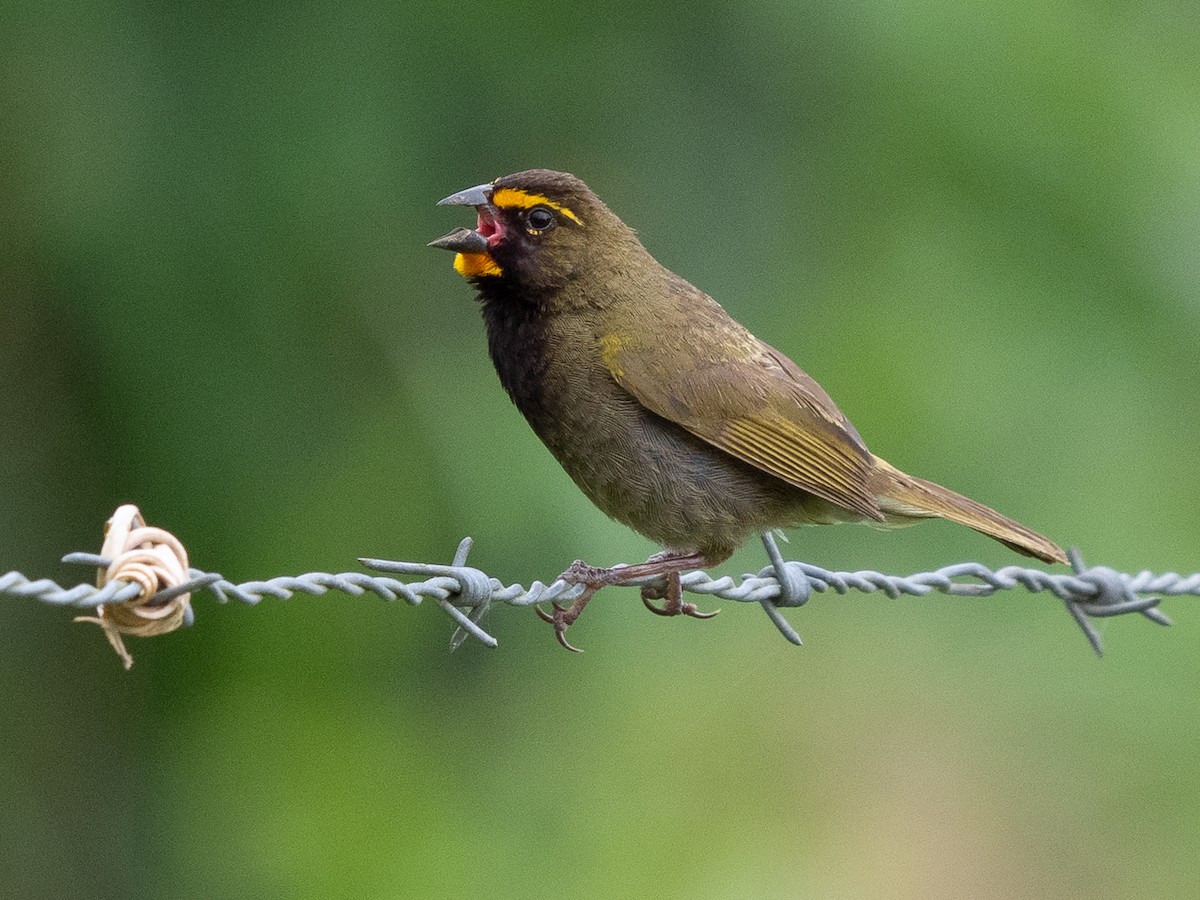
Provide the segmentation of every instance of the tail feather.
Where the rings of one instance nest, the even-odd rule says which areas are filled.
[[[1048,562],[1068,563],[1066,555],[1058,545],[1041,535],[988,507],[932,482],[904,473],[877,457],[874,472],[878,481],[876,492],[879,505],[886,515],[904,518],[940,517],[973,529],[1000,542],[1019,553]]]

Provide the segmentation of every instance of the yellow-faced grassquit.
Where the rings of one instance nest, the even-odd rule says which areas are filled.
[[[646,576],[665,576],[665,589],[643,589],[643,598],[656,613],[706,616],[681,598],[680,571],[724,562],[749,534],[779,527],[850,522],[892,526],[937,516],[970,527],[1024,554],[1049,562],[1067,562],[1060,546],[990,508],[933,483],[902,472],[870,452],[856,430],[821,387],[785,355],[756,338],[707,295],[657,262],[631,230],[578,177],[535,168],[445,197],[439,204],[476,207],[476,229],[459,228],[430,245],[456,252],[454,269],[474,284],[482,307],[491,359],[509,396],[576,484],[602,511],[664,547],[642,564],[603,569],[576,562],[561,578],[586,588],[571,606],[541,615],[553,623],[560,643],[573,650],[563,635],[598,588]],[[648,602],[659,595],[666,598],[661,609]]]

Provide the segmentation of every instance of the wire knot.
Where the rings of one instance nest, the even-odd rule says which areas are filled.
[[[1161,625],[1171,625],[1171,620],[1157,608],[1161,598],[1139,596],[1123,574],[1107,566],[1087,566],[1078,548],[1069,548],[1068,555],[1074,574],[1074,579],[1088,589],[1084,599],[1060,593],[1068,610],[1088,639],[1097,655],[1102,655],[1101,636],[1088,619],[1089,616],[1099,618],[1136,612]]]
[[[1082,603],[1089,615],[1100,617],[1114,614],[1115,609],[1129,604],[1143,602],[1132,592],[1122,574],[1116,570],[1106,566],[1091,566],[1075,574],[1077,578],[1095,588],[1095,594]]]
[[[493,597],[493,588],[490,576],[478,569],[467,566],[456,567],[452,577],[458,584],[456,605],[473,608],[489,605]]]
[[[123,642],[123,634],[148,637],[169,633],[179,628],[190,616],[190,593],[183,593],[165,599],[157,598],[159,593],[184,583],[189,577],[188,557],[182,543],[173,535],[163,529],[146,525],[136,505],[128,504],[119,507],[105,525],[105,537],[100,555],[111,562],[98,570],[97,586],[103,588],[108,582],[121,581],[138,585],[140,592],[130,600],[98,606],[98,616],[77,616],[74,621],[95,623],[100,626],[128,671],[133,661]]]
[[[759,572],[761,577],[773,572],[778,585],[778,596],[771,598],[759,598],[759,604],[786,640],[800,647],[803,643],[799,635],[779,611],[779,607],[799,607],[807,602],[811,594],[812,586],[808,576],[801,564],[784,560],[772,533],[767,531],[761,533],[761,538],[772,565]]]

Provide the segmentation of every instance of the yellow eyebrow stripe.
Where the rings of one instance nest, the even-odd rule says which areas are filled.
[[[544,205],[558,211],[579,225],[583,224],[577,215],[569,208],[542,195],[535,194],[512,188],[502,187],[494,190],[492,201],[495,206],[503,208],[529,208],[539,205]]]

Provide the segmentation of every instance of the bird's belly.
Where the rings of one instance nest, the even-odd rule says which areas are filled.
[[[738,460],[670,422],[646,410],[627,396],[610,398],[603,408],[581,403],[560,410],[555,427],[544,431],[531,417],[531,424],[581,490],[605,513],[668,549],[700,552],[714,558],[727,556],[751,533],[775,527],[845,521],[856,515]]]

